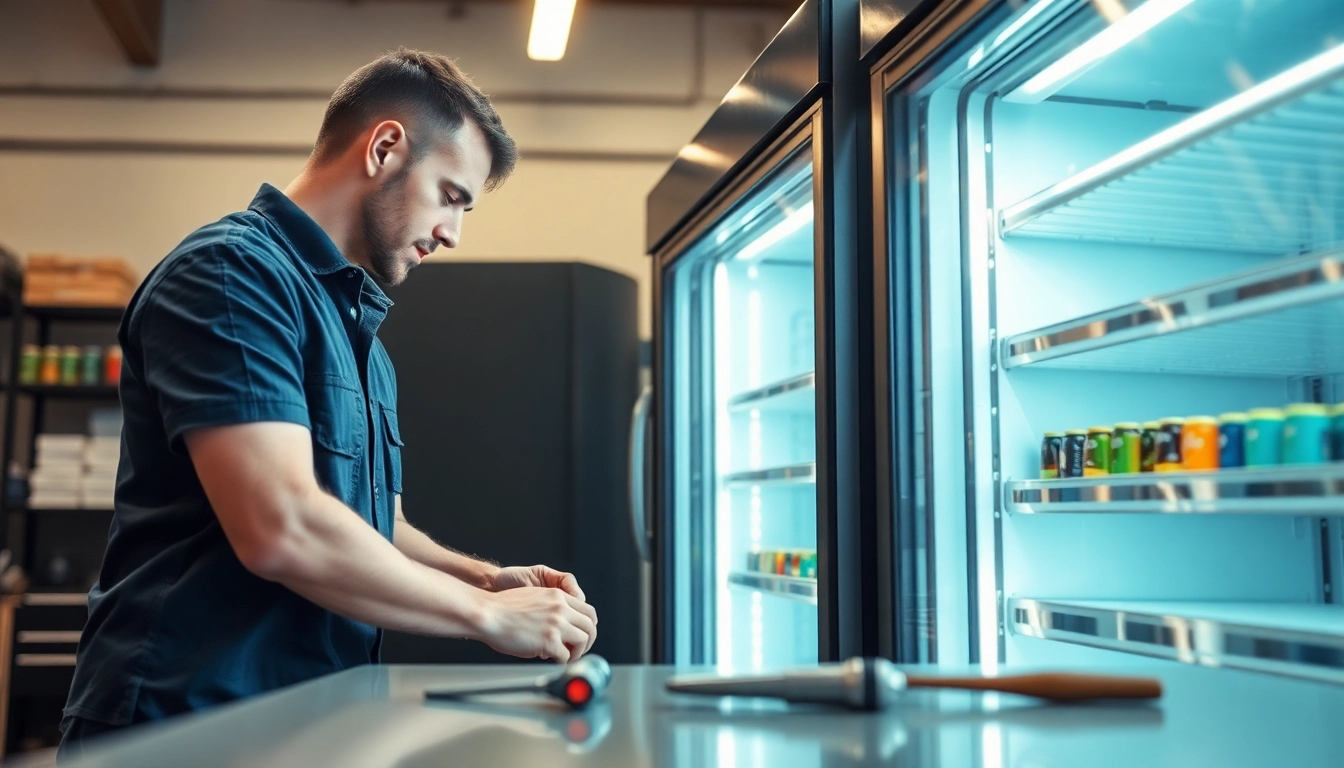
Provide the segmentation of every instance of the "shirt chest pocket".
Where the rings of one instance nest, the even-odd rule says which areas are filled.
[[[348,505],[354,506],[360,467],[364,465],[363,460],[367,437],[362,395],[359,390],[338,377],[329,375],[313,376],[305,381],[305,394],[307,401],[313,444],[314,470],[320,485]]]
[[[388,485],[392,494],[401,494],[403,489],[403,478],[402,451],[404,444],[401,435],[396,411],[383,404],[381,409],[386,438],[385,442],[387,447],[385,466]]]

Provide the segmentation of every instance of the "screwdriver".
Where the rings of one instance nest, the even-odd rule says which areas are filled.
[[[427,690],[424,697],[431,700],[456,699],[492,694],[529,692],[545,694],[560,700],[572,709],[579,710],[602,698],[611,678],[610,666],[603,657],[590,653],[578,661],[567,665],[557,672],[540,676],[530,680],[489,685],[470,685],[452,688]]]
[[[702,695],[780,698],[791,702],[833,704],[861,710],[881,710],[892,704],[902,691],[913,688],[957,688],[1018,694],[1059,702],[1067,702],[1106,699],[1156,699],[1162,696],[1162,683],[1156,679],[1061,673],[1047,673],[1000,677],[929,677],[904,674],[886,659],[856,657],[839,664],[830,664],[772,675],[726,677],[714,675],[687,675],[670,678],[666,684],[668,691]]]

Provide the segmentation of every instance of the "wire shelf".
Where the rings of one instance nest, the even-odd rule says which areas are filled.
[[[1342,44],[1204,111],[1014,205],[1000,210],[999,225],[1004,234],[1282,254],[1313,252],[1344,241],[1344,82],[1344,48]]]
[[[776,484],[812,484],[816,482],[816,466],[815,461],[788,466],[738,472],[724,476],[724,482],[729,485],[738,486]]]
[[[1206,514],[1309,515],[1344,516],[1344,463],[1320,465],[1242,468],[1208,472],[1147,473],[1091,478],[1010,481],[1005,489],[1008,511],[1021,514],[1077,513]]]
[[[1344,371],[1344,344],[1339,343],[1339,329],[1344,327],[1344,255],[1334,254],[1288,259],[1266,267],[1011,337],[1004,342],[1002,353],[1007,369],[1030,365],[1055,367],[1176,373],[1220,373],[1269,376],[1316,375]]]
[[[735,411],[752,409],[771,410],[805,410],[814,407],[815,372],[810,371],[759,388],[741,393],[728,400],[728,408]]]
[[[1082,600],[1013,598],[1007,615],[1016,634],[1168,659],[1189,664],[1229,667],[1344,683],[1344,606],[1311,604],[1206,602],[1118,602]]]
[[[734,585],[815,605],[817,601],[817,580],[805,578],[747,572],[730,572],[728,576],[728,582]]]

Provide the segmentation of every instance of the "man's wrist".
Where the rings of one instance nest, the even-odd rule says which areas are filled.
[[[492,592],[496,591],[496,579],[500,571],[502,570],[500,566],[486,561],[477,561],[480,562],[475,586],[486,591]]]

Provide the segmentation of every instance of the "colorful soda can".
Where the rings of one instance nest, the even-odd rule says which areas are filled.
[[[64,385],[75,385],[79,383],[79,372],[81,360],[81,351],[79,347],[71,345],[62,348],[61,355],[60,383]]]
[[[1318,464],[1328,461],[1329,452],[1331,415],[1328,408],[1323,404],[1293,404],[1286,408],[1282,442],[1283,464]]]
[[[773,573],[777,575],[784,575],[786,571],[786,553],[782,551],[775,553],[775,560]]]
[[[1181,448],[1182,467],[1186,470],[1203,471],[1219,469],[1219,431],[1217,418],[1209,416],[1196,416],[1187,419],[1182,429]]]
[[[1088,432],[1084,461],[1084,477],[1104,476],[1111,474],[1112,445],[1113,431],[1110,427],[1091,427]]]
[[[61,348],[56,345],[48,345],[43,348],[42,357],[39,373],[39,383],[43,385],[56,385],[60,383],[61,375]]]
[[[1224,468],[1231,468],[1242,467],[1246,466],[1245,449],[1245,443],[1246,425],[1248,418],[1245,413],[1235,412],[1220,414],[1219,421],[1219,467]]]
[[[1158,433],[1161,427],[1160,422],[1153,421],[1143,423],[1140,441],[1140,467],[1142,472],[1154,472],[1157,461],[1157,453]]]
[[[91,345],[84,347],[81,362],[80,383],[86,385],[96,385],[100,383],[102,378],[102,350],[100,346]]]
[[[19,380],[22,385],[36,385],[39,380],[39,372],[41,364],[42,352],[38,346],[33,344],[24,344],[21,350]]]
[[[1249,411],[1245,439],[1245,454],[1246,466],[1273,466],[1282,463],[1282,439],[1286,416],[1282,410],[1271,408],[1260,408]]]
[[[118,384],[121,371],[123,356],[122,349],[118,346],[114,345],[109,347],[105,350],[104,361],[104,382],[107,384]]]
[[[1043,439],[1041,449],[1041,460],[1040,479],[1053,479],[1060,476],[1059,469],[1060,454],[1063,446],[1063,434],[1056,432],[1046,432]]]
[[[1111,474],[1124,474],[1137,473],[1141,471],[1142,454],[1142,432],[1139,424],[1135,422],[1123,422],[1116,424],[1112,440]]]
[[[1088,434],[1086,430],[1070,430],[1065,433],[1059,460],[1059,478],[1075,478],[1084,476],[1085,459]]]
[[[1182,418],[1171,417],[1161,420],[1156,436],[1154,472],[1174,472],[1183,469],[1181,449],[1185,420]]]
[[[813,579],[817,579],[817,552],[811,551],[805,561],[804,568],[803,577]]]
[[[1335,405],[1332,409],[1331,448],[1331,460],[1337,462],[1344,461],[1344,403]]]

